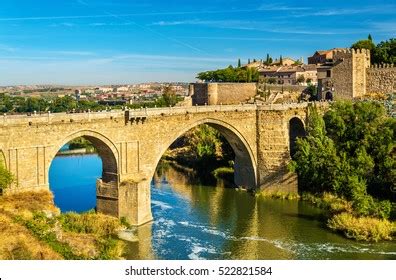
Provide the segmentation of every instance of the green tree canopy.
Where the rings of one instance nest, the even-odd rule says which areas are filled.
[[[388,217],[390,213],[390,204],[388,200],[396,201],[396,195],[390,190],[396,187],[396,120],[386,115],[383,105],[373,102],[335,102],[330,109],[322,118],[315,110],[310,111],[309,123],[307,127],[308,137],[297,139],[297,150],[292,168],[297,171],[302,188],[312,192],[332,192],[353,202],[354,209],[364,215],[372,215],[380,217]]]

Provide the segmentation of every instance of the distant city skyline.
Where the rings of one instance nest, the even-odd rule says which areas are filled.
[[[308,1],[271,1],[203,0],[198,2],[153,0],[144,2],[124,0],[1,0],[0,5],[0,85],[40,84],[85,85],[128,84],[146,82],[187,82],[194,81],[197,72],[225,67],[231,64],[236,66],[239,57],[244,64],[249,59],[265,59],[268,52],[274,59],[280,56],[306,59],[316,50],[350,46],[354,41],[367,38],[369,32],[376,43],[394,37],[396,33],[396,3],[392,1],[345,1],[335,0],[330,2]]]

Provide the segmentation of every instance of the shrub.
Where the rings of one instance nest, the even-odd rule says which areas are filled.
[[[11,185],[14,180],[14,176],[0,163],[0,196],[3,192],[3,190],[4,190]]]
[[[332,217],[328,222],[328,227],[334,230],[343,232],[349,238],[353,238],[359,240],[373,241],[386,240],[392,240],[392,236],[395,231],[395,226],[391,222],[387,220],[368,217],[357,217],[352,214],[344,212],[345,213],[338,214]]]

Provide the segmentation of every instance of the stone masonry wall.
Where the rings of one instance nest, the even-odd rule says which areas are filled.
[[[352,55],[353,70],[353,98],[360,97],[366,95],[366,71],[370,66],[370,53],[368,50],[364,49],[360,49],[356,50],[352,49],[351,51]]]
[[[190,86],[190,94],[192,97],[193,105],[205,105],[205,103],[208,105],[219,105],[221,104],[226,105],[239,104],[248,100],[253,97],[257,94],[257,88],[256,83],[195,83]]]
[[[372,67],[367,70],[367,93],[370,94],[385,93],[383,94],[392,93],[396,93],[396,67],[392,67],[388,65],[377,67]]]
[[[353,99],[353,81],[352,68],[353,66],[351,53],[343,52],[335,52],[333,56],[334,60],[338,61],[331,70],[331,79],[334,89],[334,97],[336,100],[345,99]]]

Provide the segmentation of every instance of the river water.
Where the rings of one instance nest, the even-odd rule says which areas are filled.
[[[305,202],[265,199],[257,198],[247,192],[224,187],[224,183],[218,181],[217,186],[205,186],[192,182],[188,176],[171,167],[162,165],[157,171],[151,185],[152,209],[154,221],[135,230],[139,242],[128,242],[125,258],[132,259],[396,259],[396,242],[387,242],[369,243],[350,240],[325,228],[323,214],[320,210]],[[50,170],[50,185],[55,197],[55,203],[63,211],[86,211],[95,207],[95,183],[101,172],[102,166],[100,158],[96,155],[55,157]]]

